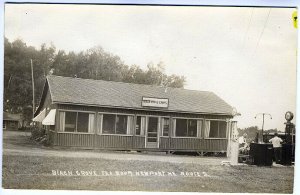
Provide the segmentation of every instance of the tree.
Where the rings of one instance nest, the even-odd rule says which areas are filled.
[[[23,113],[26,121],[32,118],[32,89],[31,66],[30,61],[32,58],[33,64],[35,87],[36,107],[38,106],[45,80],[47,75],[51,74],[63,76],[96,79],[127,82],[131,83],[157,85],[161,86],[183,88],[186,79],[182,76],[174,75],[168,76],[165,72],[165,67],[162,61],[157,64],[149,63],[146,70],[141,69],[138,65],[129,66],[124,63],[119,56],[107,52],[100,46],[76,53],[71,51],[67,53],[63,50],[56,51],[56,47],[52,44],[49,46],[43,43],[39,49],[27,45],[20,39],[11,42],[5,37],[4,50],[4,110],[14,113]]]

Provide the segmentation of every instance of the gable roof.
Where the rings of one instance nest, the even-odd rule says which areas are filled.
[[[196,113],[214,114],[223,115],[232,115],[233,108],[212,92],[191,90],[176,88],[168,88],[157,86],[108,81],[87,79],[57,76],[50,75],[52,76],[47,76],[47,82],[50,92],[52,103],[58,103],[95,106],[112,107],[132,109],[153,110],[153,108],[145,108],[141,106],[142,97],[169,98],[169,104],[168,108],[156,108],[155,110],[159,110],[175,112]]]

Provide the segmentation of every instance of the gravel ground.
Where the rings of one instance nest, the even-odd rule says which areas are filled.
[[[129,161],[118,160],[96,159],[92,158],[88,159],[84,158],[28,156],[21,156],[3,155],[3,187],[7,189],[52,189],[118,191],[168,191],[191,192],[235,192],[239,193],[243,192],[260,193],[292,193],[293,185],[293,168],[277,168],[244,166],[238,166],[232,167],[228,166],[176,163],[128,160]],[[275,176],[277,180],[272,180]]]
[[[224,158],[199,157],[191,156],[163,155],[117,152],[107,151],[109,152],[88,150],[61,150],[44,147],[32,144],[24,133],[8,133],[4,132],[2,186],[6,189],[38,189],[87,190],[114,191],[146,191],[211,192],[262,193],[293,193],[294,167],[267,167],[245,166],[221,166],[220,163]]]

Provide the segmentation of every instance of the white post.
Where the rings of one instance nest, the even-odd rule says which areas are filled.
[[[232,165],[238,165],[238,161],[239,149],[239,143],[237,141],[231,140],[231,148],[230,163]]]
[[[231,143],[231,135],[232,125],[231,121],[227,121],[227,128],[226,133],[228,141],[227,148],[227,156],[226,154],[227,158],[230,157],[230,153]]]

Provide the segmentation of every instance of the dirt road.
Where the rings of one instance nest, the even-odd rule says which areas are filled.
[[[4,132],[4,137],[2,186],[7,189],[51,189],[78,190],[123,191],[157,191],[212,192],[265,193],[292,193],[293,189],[294,167],[275,167],[237,166],[223,166],[219,164],[225,158],[218,158],[156,154],[149,154],[86,150],[56,149],[44,147],[32,143],[24,133],[9,132],[9,133]]]

